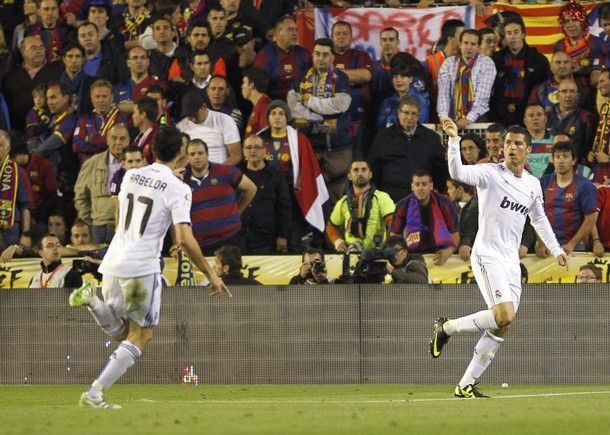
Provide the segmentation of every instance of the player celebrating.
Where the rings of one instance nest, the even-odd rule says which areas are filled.
[[[523,169],[531,147],[531,138],[527,130],[519,126],[510,127],[504,141],[505,162],[463,166],[460,157],[460,140],[455,122],[445,118],[442,122],[443,129],[449,137],[448,160],[451,177],[466,184],[476,186],[479,203],[479,228],[472,250],[471,262],[474,275],[488,309],[460,318],[449,320],[444,317],[438,318],[434,325],[434,334],[429,346],[433,358],[439,357],[445,344],[453,334],[464,332],[483,332],[482,336],[475,348],[473,357],[462,378],[455,388],[454,395],[461,398],[487,397],[476,388],[477,381],[489,365],[507,333],[509,325],[514,321],[521,297],[521,283],[518,250],[526,216],[530,217],[531,222],[540,237],[556,258],[559,265],[567,267],[568,258],[555,237],[544,211],[541,188],[538,180]]]
[[[153,150],[158,160],[152,165],[127,171],[121,185],[119,196],[119,216],[116,233],[99,269],[103,276],[102,291],[104,302],[97,297],[93,285],[87,284],[70,294],[69,303],[72,307],[86,305],[96,321],[106,333],[121,342],[98,377],[80,397],[80,406],[115,409],[121,406],[109,403],[104,399],[103,392],[111,386],[134,364],[153,335],[152,327],[158,324],[159,318],[161,294],[160,255],[164,236],[173,222],[177,242],[190,258],[207,275],[212,287],[212,294],[231,293],[205,259],[193,235],[190,223],[191,189],[173,174],[184,153],[181,133],[173,127],[165,127],[157,133],[153,141]]]

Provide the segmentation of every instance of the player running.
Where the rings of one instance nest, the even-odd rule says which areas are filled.
[[[153,141],[153,150],[158,160],[152,165],[127,171],[121,185],[119,196],[119,216],[116,233],[99,269],[103,275],[102,290],[104,301],[98,299],[93,284],[86,284],[70,294],[69,303],[72,307],[86,305],[96,321],[106,333],[121,342],[98,377],[80,397],[80,405],[85,407],[117,409],[120,405],[108,403],[102,393],[109,388],[134,364],[153,335],[153,326],[158,325],[162,284],[161,278],[160,257],[164,237],[169,227],[173,223],[177,242],[190,258],[207,275],[212,287],[212,294],[231,293],[205,259],[193,235],[190,223],[191,189],[172,173],[183,159],[184,152],[181,133],[173,127],[166,127],[158,132]]]
[[[544,211],[542,193],[539,181],[524,169],[527,156],[531,149],[531,137],[525,128],[518,126],[510,127],[504,141],[504,164],[492,163],[463,166],[460,157],[460,140],[456,124],[451,119],[443,119],[442,126],[449,139],[448,159],[451,178],[476,187],[479,204],[479,229],[472,249],[471,264],[475,278],[488,309],[467,316],[449,320],[443,316],[436,320],[430,350],[433,358],[439,357],[445,344],[453,334],[464,332],[483,332],[482,337],[476,345],[473,357],[462,378],[455,388],[454,395],[461,398],[487,397],[476,388],[477,381],[489,365],[507,333],[509,325],[514,321],[521,297],[521,282],[518,250],[525,221],[528,215],[538,235],[556,258],[559,265],[567,267],[568,258],[556,239]]]

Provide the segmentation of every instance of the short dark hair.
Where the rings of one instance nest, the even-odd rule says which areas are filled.
[[[351,170],[351,168],[354,163],[358,163],[362,162],[366,164],[369,170],[373,169],[372,168],[370,162],[364,158],[353,158],[350,163],[349,170]]]
[[[520,134],[524,135],[527,146],[531,146],[532,140],[531,135],[528,130],[524,127],[519,125],[512,125],[507,128],[507,133]]]
[[[286,21],[290,20],[291,21],[296,22],[294,17],[292,15],[288,14],[284,14],[278,18],[274,26],[275,30],[276,29],[282,24]]]
[[[158,84],[153,84],[148,87],[148,88],[145,93],[147,95],[151,93],[156,93],[161,95],[162,99],[166,99],[167,98],[167,94],[164,88]]]
[[[244,77],[248,78],[249,81],[258,92],[262,93],[266,93],[268,89],[269,83],[269,76],[266,71],[256,68],[248,68],[244,73]]]
[[[142,155],[142,149],[141,149],[135,144],[131,144],[122,149],[121,156],[123,161],[127,153],[140,152]]]
[[[333,43],[331,39],[327,38],[319,38],[314,41],[314,47],[318,45],[321,46],[325,47],[329,47],[332,51],[333,47]]]
[[[305,258],[305,255],[318,254],[321,256],[321,260],[325,262],[325,258],[323,250],[313,247],[307,247],[303,253],[302,258],[302,262]]]
[[[162,126],[155,136],[153,137],[152,146],[153,151],[158,160],[162,162],[170,162],[175,159],[178,155],[182,147],[182,137],[179,130],[172,126]]]
[[[97,25],[91,21],[87,21],[89,20],[82,22],[77,28],[77,33],[79,29],[86,26],[93,26],[98,34],[99,34],[99,29]]]
[[[397,38],[399,38],[399,33],[397,29],[393,27],[387,27],[383,29],[378,33],[382,34],[380,33],[391,31],[395,32]]]
[[[403,249],[407,249],[407,243],[403,236],[399,235],[392,235],[385,239],[384,244],[383,243],[384,248],[391,248],[397,245],[398,245]]]
[[[573,159],[577,159],[577,153],[575,148],[573,144],[569,141],[559,141],[553,145],[551,151],[551,155],[554,156],[556,152],[570,152]]]
[[[450,178],[446,180],[448,181],[447,182],[451,184],[456,188],[461,188],[467,193],[474,195],[475,191],[475,187],[459,181],[455,179]]]
[[[71,95],[71,94],[67,87],[63,84],[58,81],[54,81],[49,83],[46,85],[46,90],[47,90],[53,87],[58,87],[59,91],[62,96],[66,96]]]
[[[351,24],[345,21],[341,20],[339,20],[334,23],[331,28],[331,35],[334,30],[335,27],[340,26],[345,26],[349,28],[350,33],[352,33],[352,28]]]
[[[159,109],[156,100],[150,97],[145,96],[137,100],[135,104],[140,112],[145,114],[148,120],[152,122],[156,121],[159,115]]]
[[[206,17],[210,15],[208,14],[213,11],[218,12],[223,12],[225,15],[226,17],[226,10],[218,3],[214,3],[216,4],[213,4],[209,7],[207,12]]]
[[[441,36],[440,40],[446,43],[450,37],[455,37],[455,34],[458,28],[465,27],[464,21],[457,19],[449,19],[444,22],[441,27]]]
[[[188,148],[192,145],[203,145],[207,155],[208,153],[208,146],[206,142],[201,139],[197,138],[196,138],[189,139],[189,140],[186,148],[188,153]]]
[[[499,123],[492,123],[486,128],[486,132],[493,133],[500,133],[503,138],[505,136],[507,131],[505,126],[503,124]]]
[[[210,27],[209,23],[204,19],[202,18],[196,18],[198,19],[193,19],[189,24],[187,28],[187,36],[190,36],[195,28],[198,27],[203,27],[207,29],[209,36],[212,33]]]
[[[483,138],[478,134],[469,132],[462,135],[461,138],[461,142],[468,140],[472,141],[476,145],[479,150],[479,160],[488,156],[485,142]]]
[[[36,245],[40,251],[43,247],[42,244],[43,240],[48,237],[54,237],[59,239],[57,240],[61,240],[57,234],[46,232],[40,237]]]
[[[516,24],[520,26],[522,33],[526,33],[525,23],[521,17],[512,17],[512,16],[507,18],[504,22],[501,27],[502,29],[502,35],[504,32],[504,30],[507,25],[512,24]]]
[[[419,168],[421,169],[416,169],[412,174],[411,180],[412,180],[416,177],[428,177],[432,182],[432,177],[430,173],[427,170],[423,169]]]
[[[207,55],[209,60],[211,61],[211,57],[208,51],[199,49],[197,50],[193,50],[189,51],[188,56],[188,60],[190,64],[194,63],[195,59],[196,56],[200,56]]]
[[[242,261],[242,254],[240,248],[232,245],[223,245],[214,252],[214,255],[219,258],[223,266],[225,265],[229,266],[229,272],[240,272],[243,266]]]
[[[476,36],[478,41],[477,44],[480,44],[481,40],[481,36],[477,30],[471,29],[465,29],[460,35],[459,40],[460,44],[463,40],[464,35],[471,35]]]
[[[483,27],[477,31],[480,37],[481,42],[483,38],[483,37],[489,34],[495,34],[495,32],[492,28],[488,27]]]
[[[601,20],[604,19],[610,19],[610,3],[604,3],[599,6],[599,24],[601,28]]]
[[[81,54],[84,58],[86,54],[84,47],[82,47],[79,43],[75,42],[68,42],[64,48],[62,50],[62,57],[65,57],[66,53],[71,50],[74,49],[78,49],[81,53]]]

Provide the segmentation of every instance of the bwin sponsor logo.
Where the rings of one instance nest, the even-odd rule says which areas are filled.
[[[505,196],[502,200],[500,206],[502,208],[509,209],[525,215],[529,212],[529,208],[528,208],[524,205],[511,201]]]

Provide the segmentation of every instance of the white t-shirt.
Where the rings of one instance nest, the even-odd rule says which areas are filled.
[[[148,166],[127,171],[124,177],[119,195],[119,216],[114,237],[99,269],[101,273],[121,278],[137,277],[160,272],[160,256],[164,237],[171,224],[190,223],[191,191],[189,187],[175,176],[169,167],[158,162]]]
[[[450,138],[448,154],[450,174],[452,178],[477,188],[479,211],[478,219],[479,227],[473,247],[472,254],[494,257],[500,261],[519,263],[518,251],[525,222],[528,215],[535,230],[555,257],[564,253],[554,234],[544,211],[542,190],[538,179],[525,170],[520,178],[516,176],[503,164],[491,163],[462,166],[460,154],[460,138]]]
[[[208,146],[209,161],[215,163],[224,163],[228,156],[227,145],[241,141],[238,128],[235,122],[229,115],[208,109],[208,114],[205,121],[200,124],[195,123],[187,118],[182,119],[176,126],[179,130],[188,134],[192,139],[197,138],[203,140]]]

